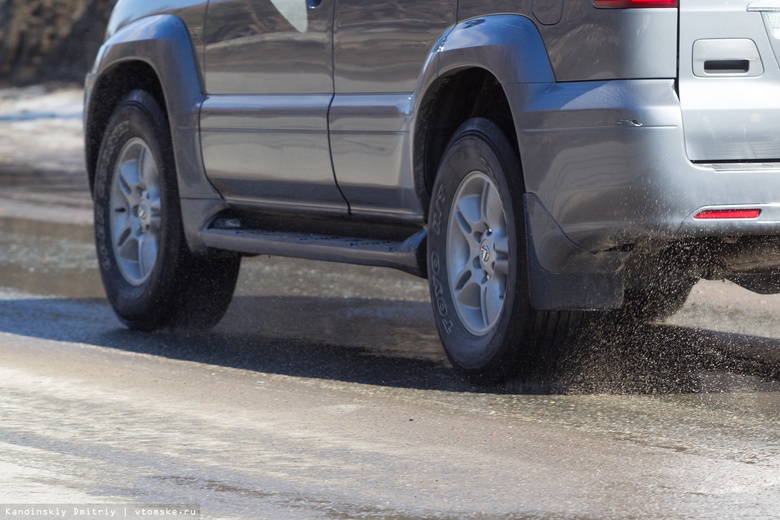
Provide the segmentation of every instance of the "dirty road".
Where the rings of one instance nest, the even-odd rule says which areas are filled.
[[[206,334],[138,333],[123,330],[104,300],[93,250],[90,205],[77,145],[78,119],[52,101],[46,113],[18,109],[24,95],[48,98],[45,92],[12,92],[0,110],[4,135],[0,139],[0,504],[195,504],[204,518],[574,518],[777,518],[780,507],[780,296],[759,296],[724,282],[700,282],[683,309],[669,320],[609,333],[597,326],[570,348],[557,371],[540,381],[516,382],[495,390],[468,386],[455,379],[438,344],[424,280],[387,270],[266,257],[245,259],[236,297],[221,325]],[[25,130],[31,139],[54,134],[39,153],[21,151]]]

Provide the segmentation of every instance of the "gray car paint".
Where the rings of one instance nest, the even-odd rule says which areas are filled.
[[[560,21],[549,25],[539,22],[538,27],[544,41],[557,81],[571,81],[652,78],[675,78],[677,71],[677,9],[594,9],[591,0],[566,0],[561,3],[562,9]],[[531,17],[531,0],[494,0],[490,2],[459,2],[459,20],[483,17],[492,14],[517,14]],[[549,16],[555,4],[554,0],[546,0],[544,4],[534,3],[534,12]]]
[[[680,41],[680,97],[684,123],[686,148],[690,159],[696,161],[763,160],[780,160],[780,94],[780,73],[775,48],[780,41],[769,33],[762,17],[762,10],[780,9],[780,1],[773,4],[751,0],[691,0],[682,3],[680,11],[681,36]],[[740,59],[748,65],[747,70],[705,70],[705,63],[727,63]],[[756,10],[748,11],[751,4]]]
[[[211,2],[210,9],[228,8],[230,29],[215,28],[204,40],[199,18],[206,11],[192,2],[169,2],[174,14],[188,20],[189,33],[166,16],[134,19],[154,12],[132,13],[139,2],[121,0],[108,40],[89,79],[87,96],[102,72],[121,60],[144,59],[154,66],[169,97],[188,239],[193,247],[200,245],[210,218],[224,204],[208,182],[198,158],[197,109],[202,101],[203,155],[212,180],[228,194],[226,202],[284,211],[305,210],[325,215],[344,213],[332,174],[344,180],[345,193],[354,204],[353,215],[423,223],[425,212],[414,158],[421,102],[443,76],[471,66],[488,70],[499,80],[508,98],[516,128],[526,184],[532,295],[538,308],[610,308],[621,304],[627,245],[683,238],[780,234],[780,164],[774,161],[777,129],[769,120],[778,96],[768,97],[774,85],[777,42],[769,36],[761,10],[748,11],[748,2],[686,0],[681,8],[680,99],[677,90],[677,9],[597,10],[586,0],[566,2],[522,0],[458,3],[457,21],[449,14],[455,2],[427,2],[443,19],[401,16],[384,25],[370,15],[361,23],[361,5],[344,1],[346,21],[338,20],[340,1],[335,0],[334,80],[329,89],[322,79],[327,67],[328,36],[264,33],[268,25],[245,16],[248,2]],[[704,77],[694,75],[694,41],[720,37],[755,41],[763,71],[752,77]],[[730,105],[747,84],[753,105],[735,118],[760,119],[758,126],[740,125],[742,131],[756,130],[753,141],[770,147],[767,155],[729,155],[724,164],[695,151],[700,142],[715,149],[732,143],[728,116],[697,132],[695,119],[718,120],[717,102],[726,96]],[[756,219],[700,221],[693,217],[702,209],[755,207],[764,210]],[[696,95],[691,87],[717,84],[704,111],[690,110]],[[217,66],[213,94],[200,85],[203,69],[209,86],[210,62]],[[300,191],[293,197],[284,189],[267,198],[265,189],[277,182]],[[733,28],[725,12],[708,13],[709,6],[737,7]],[[689,15],[697,28],[717,21],[714,32],[686,32]],[[221,51],[225,34],[242,50],[234,56]],[[274,40],[275,55],[264,58],[260,41]],[[206,47],[205,70],[197,65],[199,41]],[[308,9],[308,20],[334,5],[324,0],[318,9]],[[386,16],[397,2],[377,3],[377,12]],[[312,81],[289,90],[283,86],[309,75]],[[301,69],[285,66],[298,60],[296,41],[301,44]],[[243,251],[244,246],[223,239],[220,246]],[[336,169],[322,163],[329,149]],[[738,161],[765,157],[761,165]],[[411,43],[397,34],[415,34]],[[402,3],[413,13],[420,5]],[[688,154],[707,160],[694,164]],[[251,7],[271,5],[258,0]]]
[[[396,218],[421,222],[423,210],[417,197],[413,176],[411,136],[417,101],[416,92],[422,66],[433,51],[435,44],[456,22],[456,3],[449,0],[422,1],[416,0],[380,0],[368,3],[361,0],[337,0],[336,5],[334,36],[334,74],[335,96],[330,111],[331,146],[336,177],[354,215],[367,217]]]
[[[207,95],[201,110],[201,136],[203,160],[207,176],[231,205],[345,215],[349,209],[336,184],[331,160],[328,130],[328,111],[333,95],[331,35],[334,0],[325,0],[315,9],[308,9],[303,0],[222,0],[209,3],[204,40],[205,80]]]
[[[563,14],[564,0],[532,0],[531,4],[533,15],[538,22],[543,25],[554,25],[560,22]]]
[[[166,98],[168,115],[173,129],[174,150],[179,174],[179,191],[182,198],[210,198],[221,200],[220,196],[206,180],[200,159],[198,114],[203,97],[198,66],[194,54],[188,29],[180,17],[168,14],[147,16],[123,26],[112,34],[100,50],[95,66],[87,78],[85,89],[86,105],[85,116],[88,144],[91,130],[90,120],[99,109],[100,98],[91,94],[100,88],[100,82],[115,66],[132,61],[140,61],[150,65],[158,76],[165,91],[175,91],[177,95]],[[94,164],[89,160],[90,167],[94,169]]]
[[[85,123],[87,167],[91,185],[94,174],[100,136],[93,135],[96,130],[92,123],[100,109],[103,80],[116,68],[129,62],[140,61],[152,67],[165,91],[177,93],[166,97],[167,113],[173,129],[172,135],[182,209],[188,245],[195,251],[204,247],[200,234],[203,223],[225,207],[224,199],[207,179],[200,158],[199,113],[204,94],[202,75],[202,64],[197,49],[201,48],[205,14],[204,3],[200,0],[168,0],[156,3],[120,0],[115,7],[108,25],[106,38],[85,81]]]

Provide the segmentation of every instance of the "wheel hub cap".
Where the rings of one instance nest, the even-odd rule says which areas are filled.
[[[489,238],[483,240],[480,246],[480,250],[481,254],[480,259],[480,264],[486,277],[490,278],[493,274],[495,267],[495,257],[494,253],[495,245],[491,239]],[[488,230],[486,234],[491,233]]]
[[[495,325],[503,312],[509,269],[509,243],[505,213],[499,192],[492,180],[483,172],[476,171],[467,175],[458,188],[450,215],[447,236],[447,264],[448,278],[458,316],[465,327],[474,335],[486,335]]]
[[[143,231],[147,231],[147,232],[151,230],[153,212],[150,201],[148,199],[149,195],[145,192],[144,198],[141,202],[138,209],[138,215]]]
[[[110,222],[111,242],[119,270],[126,281],[132,285],[141,285],[149,278],[156,264],[160,247],[161,209],[161,200],[158,168],[151,150],[146,142],[139,138],[134,138],[127,142],[120,152],[115,167],[110,196]]]

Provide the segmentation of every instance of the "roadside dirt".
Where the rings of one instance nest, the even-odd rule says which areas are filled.
[[[50,81],[81,83],[95,56],[103,38],[106,25],[115,0],[0,0],[0,86],[27,85]]]

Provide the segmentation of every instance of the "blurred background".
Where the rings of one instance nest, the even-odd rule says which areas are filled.
[[[81,83],[99,48],[111,10],[117,0],[0,0],[0,88],[17,87],[50,82],[67,83]]]

